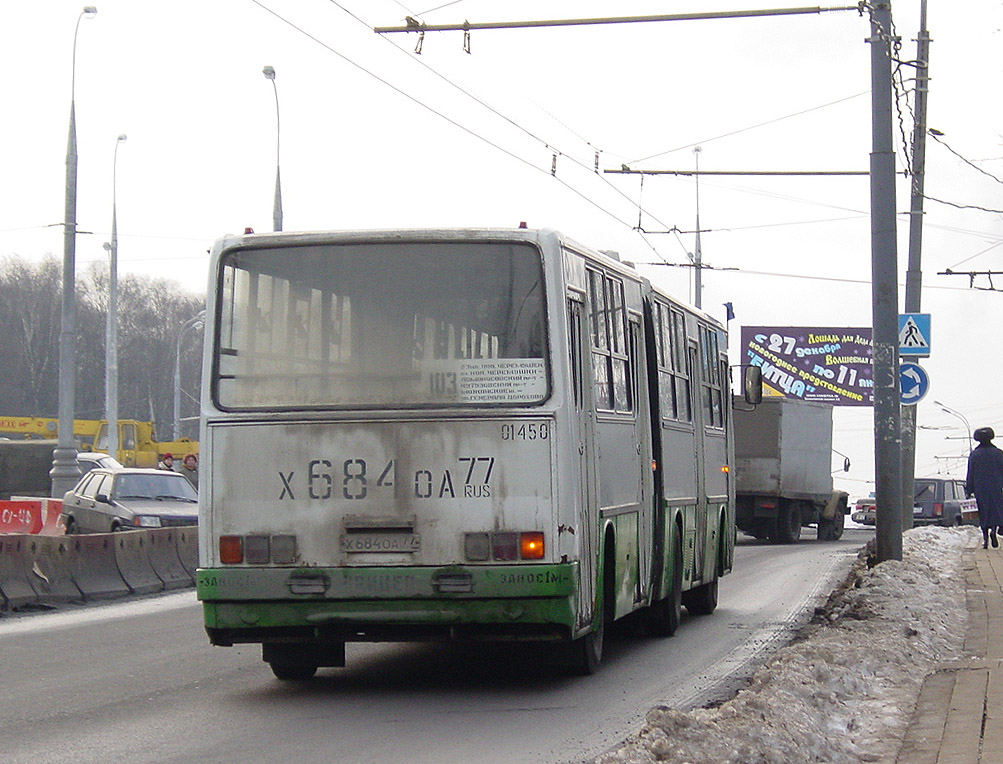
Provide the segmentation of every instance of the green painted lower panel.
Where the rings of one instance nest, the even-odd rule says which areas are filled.
[[[475,627],[482,633],[542,633],[546,630],[575,630],[578,618],[578,563],[547,565],[493,565],[483,566],[331,568],[254,568],[198,569],[197,592],[203,603],[206,628],[212,633],[225,635],[224,641],[261,641],[274,630],[312,629],[352,636],[353,631],[408,635],[408,629],[448,630]]]
[[[327,600],[441,598],[493,598],[568,597],[578,592],[579,564],[575,563],[422,567],[384,566],[331,568],[263,567],[200,568],[197,572],[197,593],[200,600]]]
[[[280,602],[203,602],[205,624],[208,629],[233,631],[281,628],[372,627],[468,626],[472,625],[508,627],[535,625],[553,625],[572,629],[575,622],[574,598],[560,598],[489,600],[407,600]]]

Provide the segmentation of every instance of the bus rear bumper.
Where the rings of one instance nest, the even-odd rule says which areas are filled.
[[[570,639],[574,617],[573,603],[566,599],[548,599],[528,601],[516,600],[506,602],[473,600],[452,603],[403,601],[321,603],[259,602],[203,602],[206,631],[212,644],[226,646],[245,643],[280,642],[478,641],[554,641]]]
[[[197,577],[199,598],[203,601],[205,626],[211,642],[218,645],[265,642],[431,641],[452,640],[523,640],[540,641],[569,640],[576,627],[578,571],[577,564],[550,565],[429,568],[302,569],[284,568],[199,569]]]

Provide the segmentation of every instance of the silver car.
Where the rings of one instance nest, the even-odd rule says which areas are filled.
[[[96,468],[82,477],[74,488],[65,494],[63,500],[62,519],[68,533],[106,532],[144,528],[197,525],[198,505],[198,494],[184,475],[164,470],[125,468]]]
[[[82,476],[97,468],[102,467],[111,468],[124,466],[113,457],[108,454],[100,452],[78,452],[76,459],[78,468]]]

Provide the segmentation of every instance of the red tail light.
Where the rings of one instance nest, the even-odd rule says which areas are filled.
[[[243,549],[243,538],[239,536],[224,535],[219,537],[219,550],[221,562],[225,564],[238,564],[242,563],[244,558]]]
[[[943,503],[933,503],[933,514],[936,518],[942,516],[943,508]]]

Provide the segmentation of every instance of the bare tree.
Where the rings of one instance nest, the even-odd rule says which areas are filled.
[[[58,409],[58,351],[60,323],[61,264],[51,256],[33,265],[13,256],[0,262],[0,358],[4,358],[0,399],[0,414],[55,417]],[[169,439],[173,417],[174,370],[179,329],[205,306],[204,298],[182,292],[176,283],[162,279],[128,276],[119,283],[119,418],[149,420],[160,424],[158,438]],[[77,369],[76,418],[97,419],[104,418],[105,336],[107,309],[108,277],[104,268],[96,263],[77,279]],[[201,372],[200,332],[192,332],[181,338],[182,405],[187,417],[198,412],[190,398],[197,397]],[[181,434],[197,438],[197,424],[189,422]]]

